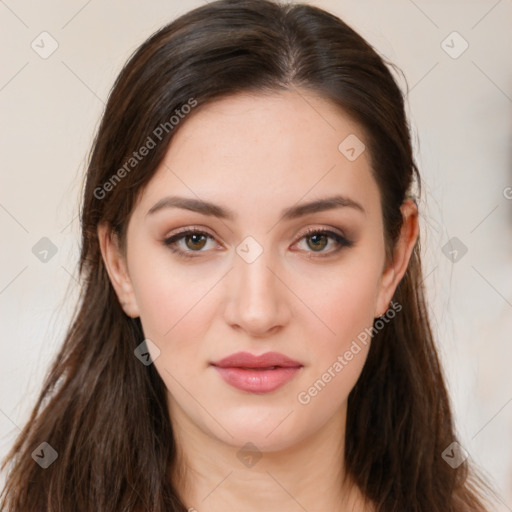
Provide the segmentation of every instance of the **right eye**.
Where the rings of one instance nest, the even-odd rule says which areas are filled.
[[[202,250],[207,244],[209,238],[212,242],[215,239],[209,233],[196,229],[186,229],[164,240],[164,244],[173,252],[184,258],[190,258],[200,256],[195,254],[194,253],[206,252]]]

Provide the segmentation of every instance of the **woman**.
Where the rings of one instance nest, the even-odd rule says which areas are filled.
[[[430,329],[422,285],[415,185],[421,185],[412,153],[402,94],[381,57],[351,28],[331,14],[307,5],[282,6],[266,0],[222,0],[191,11],[157,32],[137,50],[116,80],[91,152],[82,207],[82,250],[80,262],[83,290],[78,310],[30,419],[4,464],[11,467],[1,508],[10,511],[215,511],[219,510],[428,511],[485,511],[487,485],[473,470],[455,434],[449,399]]]

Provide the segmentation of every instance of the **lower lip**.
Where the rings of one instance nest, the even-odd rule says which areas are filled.
[[[271,370],[265,370],[247,369],[232,367],[223,368],[215,366],[213,367],[218,371],[225,382],[238,389],[249,392],[256,393],[267,393],[276,390],[294,377],[302,367],[289,367],[287,368],[281,367]]]

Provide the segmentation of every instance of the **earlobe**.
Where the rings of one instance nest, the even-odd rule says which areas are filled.
[[[384,315],[388,308],[394,293],[399,283],[406,271],[413,251],[417,241],[419,232],[418,217],[418,210],[415,202],[411,200],[407,200],[402,204],[401,209],[403,220],[401,231],[393,252],[392,260],[387,266],[382,275],[376,307],[376,317]]]
[[[100,224],[97,231],[102,258],[111,283],[115,291],[122,308],[128,316],[135,318],[139,316],[139,312],[133,288],[126,264],[126,259],[119,246],[118,237],[114,234],[109,226],[105,224]]]

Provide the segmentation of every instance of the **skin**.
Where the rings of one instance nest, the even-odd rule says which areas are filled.
[[[370,344],[365,345],[308,404],[299,403],[297,394],[308,390],[366,328],[387,311],[394,292],[407,267],[418,233],[417,208],[411,200],[402,204],[403,227],[391,261],[386,261],[379,189],[371,173],[368,150],[351,162],[337,148],[350,133],[365,141],[362,129],[331,103],[309,92],[297,90],[268,94],[240,94],[214,101],[193,111],[179,127],[161,166],[143,191],[129,221],[125,254],[105,224],[98,227],[102,254],[113,285],[127,315],[140,318],[145,334],[161,350],[154,363],[168,390],[168,406],[181,460],[173,476],[186,505],[202,512],[232,510],[307,511],[373,510],[363,506],[361,492],[347,480],[343,486],[343,450],[348,396],[363,368]],[[262,394],[244,392],[225,383],[210,363],[240,350],[258,354],[276,350],[304,365],[294,378],[273,392]],[[147,213],[163,197],[172,195],[207,200],[234,211],[235,220],[221,219],[178,208],[163,208],[152,214]],[[280,219],[282,209],[333,195],[337,192],[359,203],[365,212],[345,206],[289,220]],[[211,239],[182,239],[177,246],[199,256],[185,260],[162,242],[180,228],[196,226],[215,238]],[[332,230],[346,235],[354,244],[338,250],[336,240],[303,237],[309,227]],[[250,264],[235,252],[247,235],[253,237],[264,252]],[[262,456],[251,468],[243,464],[237,454],[250,441]]]

